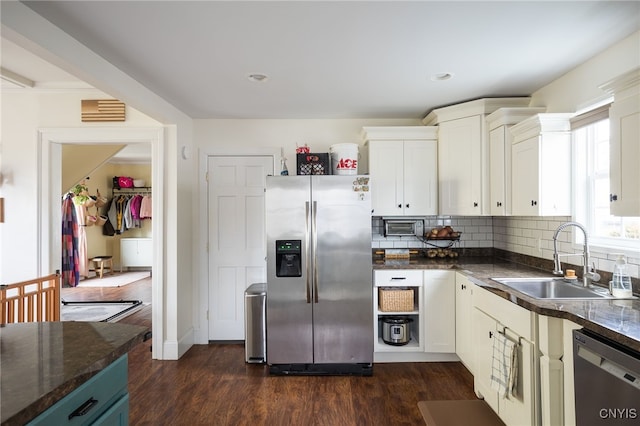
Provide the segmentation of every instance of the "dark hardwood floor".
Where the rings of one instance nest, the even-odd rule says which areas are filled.
[[[150,340],[137,346],[129,354],[130,425],[369,425],[420,425],[425,424],[416,404],[422,400],[475,399],[472,375],[459,363],[387,363],[375,365],[373,377],[305,376],[269,376],[267,366],[244,363],[244,347],[240,344],[221,344],[195,345],[178,361],[151,360]],[[90,289],[64,289],[62,297],[75,300],[122,299],[139,299],[145,302],[151,302],[151,279],[146,279],[120,288]],[[151,326],[151,307],[147,306],[119,322]]]

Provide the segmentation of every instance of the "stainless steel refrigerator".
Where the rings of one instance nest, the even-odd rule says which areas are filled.
[[[344,374],[371,375],[373,358],[372,260],[371,251],[371,208],[368,176],[314,175],[310,176],[275,176],[267,178],[266,203],[267,253],[267,360],[272,374]]]

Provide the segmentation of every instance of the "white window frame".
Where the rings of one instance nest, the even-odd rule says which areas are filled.
[[[607,255],[614,253],[618,253],[636,257],[640,254],[639,244],[638,240],[621,239],[596,236],[594,232],[593,214],[586,214],[589,210],[593,211],[595,207],[593,184],[587,184],[584,180],[584,170],[587,166],[587,162],[593,162],[596,156],[591,146],[589,152],[584,156],[577,147],[576,134],[577,129],[572,130],[573,148],[573,154],[572,156],[574,160],[572,185],[573,189],[573,219],[584,224],[589,232],[589,245],[591,253]],[[582,245],[582,233],[574,233],[572,240],[575,246]],[[601,120],[596,120],[589,124],[593,124]]]

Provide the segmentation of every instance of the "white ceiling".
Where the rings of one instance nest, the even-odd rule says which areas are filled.
[[[24,3],[193,118],[421,118],[433,108],[481,97],[529,95],[619,40],[640,29],[640,2],[634,1],[500,1],[496,2],[378,1],[282,1],[193,1],[28,1]],[[72,77],[58,69],[47,75],[47,67],[29,62],[17,46],[7,48],[3,39],[2,66],[42,85],[48,80],[71,84]],[[446,81],[431,81],[432,74],[451,72],[454,78]],[[262,83],[248,81],[248,74],[263,73],[269,77]]]

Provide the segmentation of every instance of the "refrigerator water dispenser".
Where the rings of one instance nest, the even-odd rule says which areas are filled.
[[[301,256],[301,240],[276,240],[276,277],[302,277]]]

